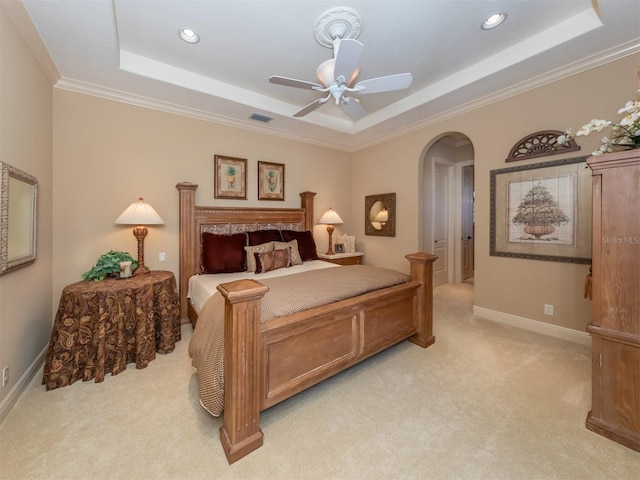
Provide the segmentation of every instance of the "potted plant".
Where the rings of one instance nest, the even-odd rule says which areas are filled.
[[[230,189],[234,189],[235,188],[235,184],[236,168],[233,166],[228,166],[226,171],[227,177],[227,182]]]
[[[132,262],[132,271],[137,267],[137,261],[134,260],[128,252],[114,251],[110,251],[102,255],[101,255],[94,266],[88,271],[82,274],[83,279],[88,280],[101,281],[108,277],[119,277],[120,273],[120,262],[128,261]]]
[[[268,170],[267,178],[268,188],[270,192],[274,192],[276,190],[277,184],[277,172],[270,170],[269,172]]]
[[[516,225],[525,225],[524,232],[533,236],[537,239],[544,235],[548,235],[554,232],[556,227],[565,224],[569,222],[569,218],[562,210],[544,185],[537,183],[525,196],[517,207],[516,215],[512,218],[512,223]]]

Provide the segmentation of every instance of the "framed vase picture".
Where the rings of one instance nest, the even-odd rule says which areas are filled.
[[[586,163],[586,156],[490,171],[490,255],[517,258],[587,264],[591,263],[591,229],[592,207],[591,190],[592,186],[591,175]]]
[[[273,163],[258,161],[258,200],[284,200],[285,178],[285,164]]]
[[[215,186],[214,195],[216,199],[246,199],[247,163],[246,159],[216,155],[214,156],[215,166]]]

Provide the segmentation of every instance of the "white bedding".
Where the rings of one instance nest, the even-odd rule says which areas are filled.
[[[204,274],[191,276],[189,280],[188,297],[198,314],[206,301],[212,295],[217,292],[217,285],[242,279],[253,279],[259,281],[262,279],[270,278],[299,273],[311,270],[338,267],[338,265],[320,260],[314,260],[312,261],[307,261],[302,264],[258,274],[251,272],[223,273],[224,274]]]

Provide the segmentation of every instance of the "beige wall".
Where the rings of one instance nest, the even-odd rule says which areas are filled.
[[[350,208],[351,167],[349,154],[337,151],[125,104],[61,90],[54,90],[54,222],[56,229],[54,240],[54,303],[66,284],[80,280],[82,273],[90,269],[100,255],[110,250],[123,250],[137,256],[137,244],[130,227],[112,224],[129,204],[141,196],[152,205],[165,222],[164,226],[150,227],[145,243],[145,264],[153,269],[166,269],[178,274],[178,192],[174,185],[183,181],[197,183],[196,203],[202,205],[300,207],[299,193],[308,190],[316,192],[316,221],[330,205],[339,212],[345,222],[336,232],[348,232],[353,226]],[[248,159],[247,200],[214,200],[214,153]],[[285,164],[285,201],[257,201],[257,164],[259,160]],[[317,226],[318,250],[326,251],[328,240],[326,229]],[[167,263],[158,263],[158,252],[167,252]]]
[[[640,62],[640,54],[625,58],[448,120],[354,154],[353,161],[352,217],[357,218],[363,215],[363,199],[366,194],[397,191],[398,215],[395,238],[365,238],[368,262],[400,269],[403,263],[400,253],[420,249],[421,228],[429,229],[419,224],[419,202],[422,179],[422,159],[433,140],[448,132],[461,132],[472,140],[475,156],[476,220],[475,269],[475,305],[482,308],[583,331],[590,320],[590,302],[583,298],[583,288],[588,266],[563,263],[504,258],[489,256],[489,170],[507,167],[505,159],[513,144],[526,135],[540,130],[573,128],[573,132],[593,118],[619,119],[617,112],[627,101],[635,98],[638,81],[636,70]],[[600,145],[600,134],[577,138],[582,151],[538,159],[543,161],[589,154]],[[556,314],[552,317],[543,315],[543,304],[554,304]],[[364,232],[362,227],[355,232],[362,241]]]
[[[0,420],[18,396],[19,379],[27,372],[37,367],[36,360],[48,343],[52,321],[52,142],[52,87],[3,7],[0,7],[0,159],[38,178],[37,243],[37,259],[35,263],[25,268],[0,276],[0,370],[8,365],[10,374],[9,383],[0,389]]]

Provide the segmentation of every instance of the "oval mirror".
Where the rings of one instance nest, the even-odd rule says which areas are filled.
[[[389,194],[370,195],[365,198],[365,235],[391,236],[395,236],[395,193],[387,193]]]
[[[385,227],[388,220],[388,209],[384,202],[377,200],[372,206],[369,212],[369,219],[373,227],[377,230],[381,230]]]

